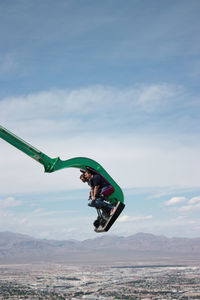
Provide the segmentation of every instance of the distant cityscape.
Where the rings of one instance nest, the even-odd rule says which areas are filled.
[[[101,299],[110,300],[115,299],[128,300],[139,299],[200,299],[200,266],[159,266],[155,265],[149,266],[134,266],[88,265],[83,265],[79,266],[58,264],[39,264],[3,265],[0,266],[0,299],[57,299],[62,300]]]
[[[94,300],[104,300],[167,299],[181,299],[185,300],[200,299],[200,238],[191,239],[179,238],[170,238],[143,233],[139,233],[128,237],[120,237],[107,235],[84,241],[67,240],[63,241],[38,239],[22,234],[7,232],[0,232],[0,300],[9,299],[27,299],[44,300],[48,299],[63,300],[79,300],[83,299]]]

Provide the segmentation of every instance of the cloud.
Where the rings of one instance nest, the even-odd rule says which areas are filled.
[[[15,207],[20,206],[22,205],[22,201],[18,200],[16,200],[12,197],[8,197],[8,198],[0,200],[0,207],[3,208]]]
[[[123,120],[122,116],[126,115],[130,117],[136,115],[140,112],[158,112],[171,106],[173,100],[184,96],[184,93],[180,87],[164,84],[153,84],[151,85],[142,85],[126,88],[119,88],[108,86],[101,86],[101,85],[78,89],[71,90],[67,89],[58,90],[58,89],[31,94],[24,96],[5,98],[0,101],[0,116],[2,121],[15,120],[21,121],[24,120],[46,120],[48,121],[53,119],[56,121],[54,125],[56,125],[58,115],[59,117],[59,121],[67,117],[71,120],[75,118],[85,119],[86,116],[90,116],[91,119],[100,117],[110,119],[108,118],[113,115],[122,117],[118,121]],[[16,115],[16,109],[18,109],[18,113]]]
[[[169,200],[165,202],[165,205],[168,206],[175,205],[186,201],[186,198],[184,197],[174,197]]]
[[[190,212],[194,212],[200,209],[200,196],[196,196],[198,197],[194,197],[190,199],[187,203],[187,205],[183,206],[179,209],[180,212],[185,213]]]
[[[59,157],[64,160],[73,157],[80,156],[89,157],[99,162],[121,186],[125,188],[159,186],[199,186],[198,173],[198,164],[199,150],[188,145],[186,146],[179,144],[175,141],[170,145],[165,138],[154,136],[138,135],[133,133],[129,134],[111,134],[104,132],[97,134],[89,133],[85,133],[71,137],[66,134],[61,134],[59,137],[59,132],[50,136],[40,135],[37,137],[28,138],[28,134],[20,136],[40,150],[51,157]],[[68,169],[50,174],[45,174],[41,165],[10,145],[0,139],[1,147],[0,163],[1,167],[0,179],[2,183],[1,193],[26,192],[57,191],[67,189],[76,189],[87,188],[81,184],[79,178],[79,171],[74,169]]]
[[[21,225],[26,224],[29,222],[27,218],[23,218],[19,220],[19,224]]]
[[[179,211],[183,213],[185,212],[185,213],[194,211],[194,212],[199,209],[200,209],[200,203],[192,205],[187,205],[180,208]]]
[[[188,138],[188,136],[169,132],[163,132],[164,119],[170,119],[170,124],[177,124],[177,115],[173,123],[171,114],[176,106],[183,105],[185,100],[184,92],[180,87],[164,84],[154,84],[150,85],[141,85],[125,88],[118,88],[106,86],[94,86],[77,89],[50,90],[18,97],[5,98],[0,101],[0,118],[4,126],[46,154],[52,157],[60,156],[62,160],[77,156],[89,157],[97,161],[105,167],[122,187],[149,186],[199,186],[198,171],[200,145],[196,136]],[[77,179],[77,171],[73,170],[49,174],[42,174],[40,165],[0,139],[1,147],[0,161],[1,169],[0,179],[2,183],[2,193],[19,192],[46,191],[82,188],[80,183]]]
[[[160,108],[164,105],[166,105],[166,100],[170,101],[171,98],[178,95],[178,90],[181,88],[176,87],[176,89],[165,84],[161,84],[163,85],[153,85],[143,88],[139,94],[138,93],[138,98],[137,103],[145,110],[149,110],[151,111],[155,109],[155,108],[159,109]]]
[[[63,234],[66,234],[75,232],[79,230],[79,228],[77,227],[68,227],[70,228],[65,228],[61,230]]]
[[[34,209],[33,214],[37,215],[37,217],[49,217],[49,216],[61,218],[63,214],[64,215],[75,214],[76,212],[76,210],[60,210],[46,211],[42,208],[39,208],[35,210]]]
[[[146,216],[132,216],[125,215],[121,216],[118,220],[118,222],[123,223],[131,223],[139,221],[148,220],[153,218],[152,215]]]
[[[175,211],[186,214],[186,213],[193,212],[197,211],[200,207],[200,196],[196,196],[187,201],[186,197],[174,197],[169,200],[165,202],[165,206],[175,206],[174,208],[174,212]],[[186,204],[180,207],[180,205],[179,204],[185,203],[183,202],[186,202]],[[180,216],[183,217],[185,216]],[[178,204],[179,206],[177,206]]]
[[[188,202],[190,204],[195,204],[200,202],[200,196],[195,197],[191,198]]]
[[[42,212],[43,214],[44,209],[42,208],[38,208],[34,210],[33,213],[38,215],[39,214]]]

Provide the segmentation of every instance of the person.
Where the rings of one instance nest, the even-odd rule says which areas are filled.
[[[84,172],[84,176],[86,179],[91,188],[90,195],[90,197],[88,205],[92,207],[94,207],[98,209],[102,209],[108,216],[110,214],[113,208],[111,204],[106,201],[109,195],[111,195],[114,191],[114,189],[101,175],[93,173],[91,170],[87,169],[85,173]]]
[[[80,180],[81,179],[83,183],[88,182],[87,178],[86,178],[84,173],[83,172],[80,176]]]
[[[84,183],[88,183],[88,186],[89,184],[90,186],[89,181],[85,176],[85,172],[83,172],[80,176],[81,181]],[[89,200],[91,200],[91,191],[89,195]]]

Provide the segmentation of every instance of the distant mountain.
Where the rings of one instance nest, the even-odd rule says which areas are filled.
[[[140,233],[127,237],[107,236],[98,237],[97,239],[83,241],[82,244],[85,247],[96,249],[109,249],[128,250],[149,251],[160,251],[182,253],[200,253],[200,238],[168,238],[164,236],[157,236],[152,234]]]
[[[96,238],[82,241],[70,240],[59,241],[55,240],[38,239],[22,234],[7,232],[0,232],[0,263],[21,262],[41,261],[41,260],[70,262],[68,261],[80,261],[89,262],[98,260],[99,261],[112,261],[116,259],[121,261],[143,259],[158,259],[165,258],[165,260],[170,261],[172,257],[177,259],[181,257],[189,257],[195,260],[200,258],[200,238],[168,238],[164,236],[157,236],[152,234],[140,233],[126,237],[121,237],[108,235],[104,235]]]

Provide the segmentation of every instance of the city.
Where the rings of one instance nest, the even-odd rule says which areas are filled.
[[[123,265],[70,265],[51,263],[38,263],[33,264],[0,265],[0,299],[67,299],[71,300],[90,299],[148,299],[200,299],[200,266],[162,265],[139,266]]]

